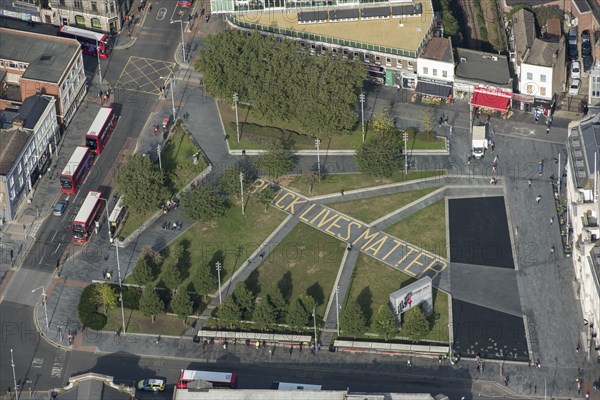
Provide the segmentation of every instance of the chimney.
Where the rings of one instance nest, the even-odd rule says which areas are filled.
[[[23,128],[24,121],[20,118],[16,117],[12,122],[13,127],[18,127]]]

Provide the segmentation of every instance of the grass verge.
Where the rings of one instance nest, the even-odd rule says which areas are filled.
[[[400,221],[384,230],[387,233],[421,248],[429,251],[442,257],[447,257],[446,244],[446,228],[445,199],[441,199]]]
[[[346,302],[356,300],[360,305],[367,319],[368,332],[375,333],[375,319],[380,306],[384,305],[389,306],[389,294],[415,281],[415,279],[373,258],[361,253],[358,258],[353,274],[353,278],[350,289],[346,297]],[[434,308],[434,315],[439,314],[439,319],[432,318],[431,330],[425,340],[445,342],[449,342],[448,322],[449,318],[448,303],[448,294],[434,288],[433,292]]]
[[[126,330],[127,333],[143,333],[147,334],[181,336],[186,332],[189,326],[183,324],[183,320],[176,316],[172,316],[165,314],[158,314],[153,324],[150,317],[145,315],[139,310],[124,309]],[[108,331],[115,331],[122,327],[122,317],[120,307],[110,309],[107,316],[108,320],[104,330]]]

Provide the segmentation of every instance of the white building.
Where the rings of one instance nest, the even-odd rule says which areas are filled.
[[[417,60],[417,82],[416,91],[422,94],[435,97],[447,98],[452,95],[453,91],[454,74],[455,66],[451,38],[432,37],[429,41],[424,51]]]
[[[132,0],[49,0],[47,8],[42,8],[40,11],[42,22],[57,25],[69,25],[106,32],[111,34],[115,34],[121,30],[124,26],[125,17],[131,8]]]
[[[14,219],[19,204],[25,197],[27,185],[29,180],[28,173],[30,166],[35,163],[35,146],[33,138],[33,133],[20,128],[12,128],[7,130],[0,130],[0,143],[2,143],[0,150],[0,220],[7,221]]]
[[[573,259],[577,288],[577,297],[580,301],[584,318],[588,321],[584,340],[584,350],[590,354],[598,344],[594,335],[598,333],[598,328],[600,324],[600,287],[599,283],[600,265],[600,231],[598,220],[600,213],[600,203],[598,197],[598,168],[600,168],[600,113],[584,120],[571,122],[568,129],[568,139],[567,144],[568,156],[566,185],[568,200],[568,219],[573,231],[568,233],[570,237],[567,243],[573,243]],[[567,233],[563,232],[563,239]]]

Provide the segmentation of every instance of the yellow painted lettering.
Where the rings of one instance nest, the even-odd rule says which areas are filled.
[[[337,236],[342,240],[347,241],[350,239],[351,233],[351,228],[352,226],[356,226],[360,229],[362,226],[362,225],[356,222],[352,221],[351,220],[347,226],[347,232],[345,237],[343,237],[340,235]]]
[[[300,204],[309,202],[307,201],[309,200],[305,200],[299,197],[296,197],[285,209],[286,212],[288,212],[293,215],[295,214],[294,206]]]
[[[286,192],[275,202],[275,206],[283,210],[285,210],[286,206],[285,205],[281,205],[281,202],[289,196],[293,197],[293,198],[297,197],[292,193],[290,192]]]
[[[408,251],[396,264],[396,266],[399,266],[402,262],[403,264],[404,260],[414,252],[418,250],[410,246],[406,246],[406,248]]]
[[[361,248],[362,250],[366,246],[370,245],[370,244],[379,234],[379,232],[370,233],[370,228],[368,228],[353,242],[353,246],[354,245],[362,239],[365,238],[366,242]]]
[[[317,223],[317,228],[321,229],[320,228],[328,224],[338,217],[339,214],[335,213],[329,218],[328,218],[330,211],[329,209],[325,209],[327,210],[327,213],[324,214],[323,218],[321,218],[320,222]]]
[[[383,236],[378,240],[370,246],[364,250],[365,252],[369,251],[373,251],[373,256],[376,257],[381,248],[388,238],[387,234],[386,236]]]
[[[304,218],[316,205],[315,203],[311,203],[309,206],[302,214],[299,218],[301,220],[307,223],[310,223],[309,220]]]
[[[333,236],[338,236],[338,234],[331,231],[330,230],[330,229],[335,227],[337,228],[341,228],[341,226],[337,224],[340,220],[350,221],[349,220],[348,218],[338,214],[336,219],[326,228],[325,227],[325,231],[329,233]]]
[[[393,239],[395,245],[382,259],[382,261],[384,261],[401,245],[403,245],[403,243],[394,238]]]
[[[404,268],[404,272],[409,272],[409,271],[414,264],[416,264],[420,266],[423,266],[423,263],[419,261],[422,256],[427,256],[426,254],[421,252],[417,257],[416,257]],[[413,276],[418,275],[413,272],[410,272]]]

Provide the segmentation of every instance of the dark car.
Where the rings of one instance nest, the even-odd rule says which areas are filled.
[[[583,58],[583,69],[585,73],[589,72],[593,65],[593,57],[590,55],[585,55]]]
[[[581,33],[582,44],[581,48],[582,56],[591,55],[592,51],[590,32],[586,30]]]
[[[60,200],[62,201],[57,202],[53,210],[53,215],[58,216],[62,216],[68,205],[68,201],[64,200]]]
[[[568,56],[570,61],[577,60],[579,57],[577,44],[569,44],[568,51]]]

